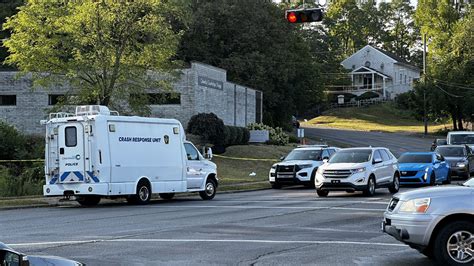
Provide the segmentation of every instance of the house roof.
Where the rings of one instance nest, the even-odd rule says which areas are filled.
[[[341,62],[343,63],[347,60],[367,47],[371,48],[381,53],[386,56],[395,61],[395,64],[399,64],[415,70],[419,71],[421,70],[417,67],[413,65],[405,59],[395,54],[381,49],[370,45],[366,45],[366,46],[362,48],[353,54],[348,57],[344,60]]]
[[[390,77],[374,69],[369,67],[362,66],[350,72],[350,74],[358,74],[366,72],[375,73],[386,78],[390,78]],[[364,71],[360,71],[364,69],[366,70]]]

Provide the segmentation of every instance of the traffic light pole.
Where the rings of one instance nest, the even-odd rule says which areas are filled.
[[[428,133],[428,129],[427,112],[426,93],[426,78],[427,74],[426,69],[426,33],[424,33],[423,38],[423,97],[424,113],[423,117],[424,123],[424,135],[427,135]]]

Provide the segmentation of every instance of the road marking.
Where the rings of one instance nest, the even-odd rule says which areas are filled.
[[[262,202],[263,203],[311,203],[315,202],[320,203],[320,202],[329,203],[338,203],[359,204],[375,204],[388,205],[389,201],[385,202],[365,201],[355,201],[335,200],[310,200],[306,201],[300,200],[215,200],[215,202],[247,202],[251,203],[253,202],[258,203]]]
[[[404,244],[399,244],[376,242],[348,241],[316,241],[294,240],[296,241],[288,240],[271,240],[249,239],[107,239],[103,240],[75,241],[66,241],[44,242],[25,243],[11,244],[7,244],[8,246],[15,247],[53,245],[76,244],[94,243],[105,242],[133,242],[148,243],[152,242],[159,243],[173,243],[171,242],[180,243],[247,243],[270,244],[324,244],[347,245],[360,245],[381,246],[408,247]]]
[[[323,207],[315,207],[307,206],[309,207],[299,206],[245,206],[223,205],[178,205],[174,206],[164,205],[149,205],[145,206],[135,206],[141,208],[220,208],[243,209],[297,209],[320,210],[328,209],[339,210],[350,210],[361,211],[382,212],[386,209],[359,208],[343,207],[329,207],[331,206]]]

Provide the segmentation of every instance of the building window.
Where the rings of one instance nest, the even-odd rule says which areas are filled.
[[[399,83],[402,84],[402,75],[400,72],[399,76],[400,74],[399,79]]]
[[[48,95],[48,105],[55,105],[61,101],[63,101],[65,95],[57,94],[52,94]]]
[[[407,84],[407,75],[404,75],[404,83]]]
[[[0,95],[0,106],[16,106],[16,95]]]

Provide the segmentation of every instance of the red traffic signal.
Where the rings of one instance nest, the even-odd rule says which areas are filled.
[[[293,23],[298,23],[317,22],[322,21],[323,15],[322,10],[319,8],[312,8],[310,9],[302,9],[286,10],[285,15],[286,18],[288,22]]]

